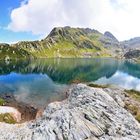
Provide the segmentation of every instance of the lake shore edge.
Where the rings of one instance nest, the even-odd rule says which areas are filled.
[[[49,104],[44,111],[42,116],[33,121],[27,122],[20,124],[11,125],[3,123],[0,123],[0,128],[3,127],[3,129],[0,129],[2,135],[0,137],[5,140],[10,133],[12,140],[17,140],[21,138],[27,140],[36,139],[34,140],[47,139],[65,139],[65,138],[74,140],[76,138],[84,140],[86,138],[106,139],[113,138],[127,138],[131,139],[140,137],[140,125],[132,115],[126,110],[125,103],[130,97],[126,96],[123,89],[113,88],[90,87],[83,84],[78,84],[71,87],[68,92],[68,97],[66,100],[59,102],[54,102]],[[19,130],[13,130],[13,128],[19,128]],[[6,134],[5,134],[4,130],[8,131],[8,134]],[[19,133],[22,130],[23,134]],[[73,139],[72,137],[73,134]]]
[[[3,94],[0,94],[0,114],[3,114],[3,116],[0,116],[0,121],[9,123],[13,124],[18,123],[22,123],[36,119],[36,117],[38,113],[39,112],[40,112],[39,108],[33,106],[33,105],[25,103],[21,101],[18,101],[13,94],[7,93]],[[5,121],[5,117],[7,117],[7,115],[10,117],[11,121],[8,121],[8,117]]]

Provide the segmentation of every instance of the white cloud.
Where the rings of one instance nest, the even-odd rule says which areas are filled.
[[[27,0],[23,0],[20,7],[12,10],[11,15],[11,21],[8,26],[9,29],[13,31],[30,31],[34,34],[39,34],[43,35],[49,33],[49,32],[53,27],[58,26],[65,26],[84,27],[88,27],[96,29],[102,32],[109,30],[121,40],[136,36],[140,36],[140,29],[139,31],[140,20],[139,15],[140,11],[139,4],[140,6],[140,1],[138,0],[102,0]]]

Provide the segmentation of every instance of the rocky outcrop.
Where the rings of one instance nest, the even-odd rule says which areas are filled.
[[[109,38],[117,42],[119,42],[115,36],[111,33],[108,31],[107,30],[104,34],[104,36]]]
[[[124,54],[124,57],[127,59],[131,59],[135,58],[139,59],[140,57],[140,50],[130,50]]]
[[[57,102],[49,104],[45,110],[42,117],[38,119],[33,122],[26,123],[18,125],[8,125],[4,123],[0,124],[0,139],[5,140],[20,140],[18,139],[27,140],[86,140],[84,139],[92,140],[135,140],[133,139],[140,140],[140,125],[128,111],[124,109],[122,90],[93,88],[82,84],[80,84],[71,88],[68,92],[69,96],[67,100],[61,102]],[[121,96],[122,97],[114,91],[120,92]]]
[[[93,29],[94,30],[87,28],[72,28],[67,26],[65,27],[58,27],[53,29],[50,33],[45,40],[50,42],[51,44],[54,43],[54,44],[60,42],[60,41],[63,42],[65,40],[72,43],[75,48],[93,49],[100,50],[100,46],[96,46],[90,38],[89,37],[91,33],[93,36],[97,34],[99,35],[102,34],[97,31]],[[51,42],[49,41],[52,40]]]

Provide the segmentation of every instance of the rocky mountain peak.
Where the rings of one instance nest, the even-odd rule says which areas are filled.
[[[88,28],[75,28],[68,26],[64,26],[66,27],[57,27],[53,28],[49,35],[47,36],[50,37],[54,37],[59,36],[64,37],[73,36],[77,35],[76,36],[82,35],[86,35],[94,33],[101,34],[101,33],[96,30]]]
[[[59,27],[55,27],[55,29],[54,27],[48,36],[51,37],[59,35],[62,35],[63,29],[64,28]]]
[[[107,30],[104,34],[104,36],[114,40],[114,41],[119,42],[115,36],[111,33],[108,31]]]

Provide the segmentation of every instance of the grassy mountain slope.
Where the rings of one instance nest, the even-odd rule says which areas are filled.
[[[12,59],[25,58],[29,58],[31,56],[30,53],[21,48],[17,48],[13,47],[8,44],[0,44],[0,60],[4,59],[7,60]]]
[[[81,28],[61,27],[57,27],[59,28],[54,28],[46,38],[40,41],[35,41],[29,42],[31,41],[25,42],[27,41],[20,42],[10,46],[5,46],[11,49],[9,49],[5,52],[2,48],[1,50],[1,54],[5,57],[10,55],[12,58],[17,56],[17,58],[22,57],[27,57],[31,56],[39,58],[46,57],[44,58],[61,57],[83,57],[112,56],[118,55],[121,51],[121,49],[119,46],[119,42],[114,37],[111,33],[107,33],[103,34],[93,29],[85,28]],[[18,53],[13,54],[13,52],[12,54],[13,49]]]

